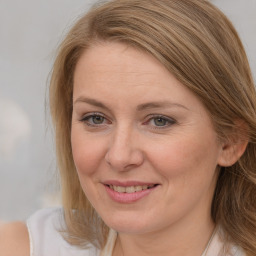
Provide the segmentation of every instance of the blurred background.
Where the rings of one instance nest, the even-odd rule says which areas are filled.
[[[74,21],[92,5],[97,0],[46,0],[42,1],[28,0],[0,0],[0,221],[24,220],[36,210],[40,208],[59,204],[57,169],[55,159],[55,152],[48,106],[47,105],[47,89],[49,82],[49,76],[56,52],[57,47]],[[256,0],[212,0],[231,20],[239,32],[247,52],[255,80],[256,76]]]

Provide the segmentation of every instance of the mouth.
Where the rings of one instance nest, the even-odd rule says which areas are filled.
[[[105,184],[105,186],[109,187],[112,190],[119,193],[133,193],[140,192],[142,191],[151,189],[159,185],[157,184],[142,185],[130,186],[121,186],[109,184]]]
[[[135,203],[135,202],[139,201],[144,198],[149,197],[150,194],[155,194],[158,189],[157,189],[161,184],[154,183],[150,182],[144,182],[132,180],[128,181],[108,180],[107,182],[106,180],[101,184],[103,184],[106,190],[108,196],[114,201],[118,203],[125,204]]]
[[[108,181],[103,183],[106,189],[106,191],[110,198],[114,201],[118,203],[127,204],[134,203],[141,200],[143,198],[147,197],[156,190],[156,188],[161,184],[148,183],[144,182],[132,181],[121,182],[112,180],[113,181]]]

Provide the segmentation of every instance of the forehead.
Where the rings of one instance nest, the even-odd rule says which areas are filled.
[[[197,108],[201,103],[193,93],[173,76],[156,58],[145,52],[126,45],[122,43],[112,42],[103,42],[95,45],[84,52],[77,63],[74,76],[74,93],[73,97],[75,101],[79,97],[92,97],[98,100],[107,101],[116,106],[120,106],[128,102],[138,105],[154,101],[174,101],[179,104],[183,104],[192,105],[187,107]]]
[[[143,51],[119,42],[101,42],[92,46],[88,49],[84,51],[77,64],[76,71],[82,68],[84,73],[86,72],[85,68],[90,69],[90,73],[93,72],[110,72],[114,71],[120,73],[128,73],[135,74],[138,72],[147,74],[154,73],[160,70],[162,71],[166,68],[155,58],[149,54]],[[167,70],[164,71],[168,72]]]
[[[134,48],[125,44],[116,42],[105,42],[103,43],[99,43],[91,47],[84,52],[77,63],[74,76],[74,83],[75,87],[87,84],[88,88],[92,82],[94,86],[101,84],[116,83],[120,86],[130,85],[133,86],[142,84],[150,86],[151,85],[163,85],[164,79],[159,79],[162,78],[172,77],[172,83],[181,84],[171,74],[156,58],[145,52]]]

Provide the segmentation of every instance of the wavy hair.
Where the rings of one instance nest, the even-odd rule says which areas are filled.
[[[204,0],[112,0],[95,6],[85,15],[79,19],[70,31],[60,46],[58,54],[53,68],[50,86],[50,105],[52,118],[56,134],[56,146],[58,165],[61,177],[62,194],[66,225],[66,239],[72,244],[83,246],[89,242],[100,248],[105,245],[108,228],[99,217],[87,199],[81,187],[72,157],[70,134],[71,129],[73,81],[73,76],[76,64],[82,53],[92,45],[100,41],[119,41],[149,53],[161,62],[174,76],[197,96],[208,110],[214,124],[216,131],[220,138],[225,138],[231,131],[237,131],[236,119],[246,124],[246,132],[240,129],[239,133],[246,133],[249,142],[244,154],[235,164],[229,167],[221,167],[212,204],[212,217],[216,224],[221,226],[225,234],[225,240],[229,240],[242,247],[249,256],[255,255],[256,247],[256,100],[255,87],[245,51],[237,33],[232,24],[223,13],[208,1]]]

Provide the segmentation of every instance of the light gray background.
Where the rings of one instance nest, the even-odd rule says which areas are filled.
[[[28,0],[0,0],[0,220],[26,219],[29,215],[39,208],[56,204],[58,196],[55,191],[57,186],[55,157],[54,152],[54,144],[51,134],[50,118],[45,102],[47,92],[48,78],[58,44],[78,16],[88,9],[95,0],[46,0],[42,1]],[[256,78],[256,0],[212,0],[212,2],[221,8],[233,22],[241,37],[246,49],[254,76]]]

